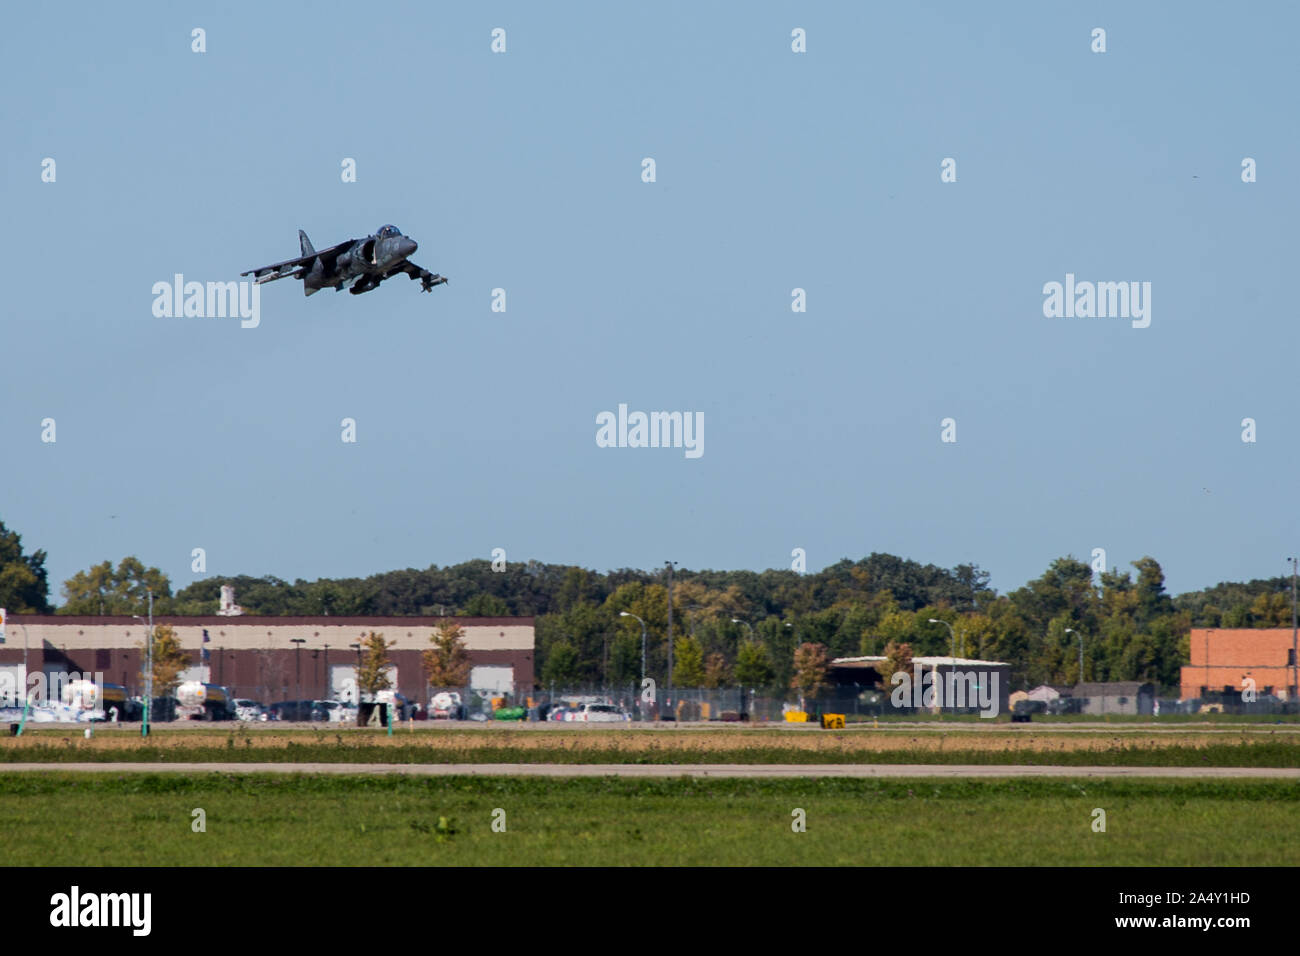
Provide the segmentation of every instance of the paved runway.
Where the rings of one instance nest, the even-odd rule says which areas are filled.
[[[1200,779],[1300,779],[1300,768],[1218,767],[1111,767],[1020,765],[831,764],[747,765],[733,764],[419,764],[331,763],[205,763],[101,762],[69,763],[44,762],[40,763],[0,763],[0,772],[193,773],[243,774],[270,773],[354,774],[367,775],[397,774],[415,776],[605,777],[665,778],[686,777],[789,779],[827,777],[850,778],[1004,778],[1045,777],[1081,778],[1124,777]]]

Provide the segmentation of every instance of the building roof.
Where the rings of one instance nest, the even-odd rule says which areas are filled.
[[[1073,688],[1043,684],[1032,689],[1027,692],[1028,699],[1040,701],[1047,701],[1072,696]]]
[[[1120,682],[1094,682],[1077,684],[1072,691],[1074,697],[1099,697],[1136,696],[1142,688],[1155,688],[1151,682],[1122,681]]]
[[[971,666],[1004,667],[1011,666],[1006,662],[1002,662],[949,657],[925,656],[915,656],[911,658],[912,664],[919,664],[926,667],[935,666]],[[834,659],[830,662],[831,666],[837,667],[865,669],[872,667],[875,663],[885,660],[884,656],[869,655],[865,656],[847,657]]]
[[[165,624],[195,626],[264,626],[273,625],[299,627],[308,625],[377,627],[385,625],[426,627],[449,621],[464,626],[534,626],[534,616],[506,617],[407,616],[354,615],[288,616],[243,614],[229,616],[212,614],[208,615],[153,615],[154,624]],[[8,617],[9,623],[36,625],[59,625],[134,626],[139,622],[131,615],[14,615]]]

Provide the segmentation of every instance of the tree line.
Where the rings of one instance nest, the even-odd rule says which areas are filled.
[[[971,563],[945,569],[878,552],[857,561],[844,559],[817,572],[676,570],[672,581],[674,685],[790,688],[796,673],[796,653],[840,657],[884,654],[887,645],[908,645],[915,656],[947,655],[1009,662],[1014,687],[1087,681],[1150,680],[1163,687],[1177,686],[1192,627],[1278,627],[1291,625],[1290,578],[1282,577],[1219,585],[1175,596],[1166,593],[1162,567],[1148,555],[1131,562],[1132,571],[1115,568],[1097,572],[1087,563],[1069,556],[1058,558],[1037,578],[1003,595],[988,586],[989,574]],[[534,616],[536,621],[538,681],[547,685],[624,685],[641,677],[641,621],[645,621],[647,673],[659,681],[667,677],[669,584],[664,570],[621,569],[603,573],[568,565],[518,561],[496,571],[488,560],[379,573],[368,577],[289,582],[274,576],[207,577],[173,593],[168,576],[133,557],[99,563],[65,581],[59,614],[141,614],[152,588],[155,615],[213,614],[222,585],[232,585],[246,614],[369,616]],[[0,604],[12,613],[50,613],[43,551],[25,554],[19,537],[0,523]]]

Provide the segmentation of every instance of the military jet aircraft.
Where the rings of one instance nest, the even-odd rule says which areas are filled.
[[[241,273],[242,276],[253,275],[255,284],[260,284],[284,278],[301,278],[304,283],[304,295],[309,296],[323,288],[348,289],[354,296],[377,288],[382,281],[402,273],[422,281],[422,291],[430,292],[434,286],[446,283],[448,278],[430,272],[407,259],[418,247],[414,240],[405,236],[393,225],[383,225],[375,234],[362,239],[352,239],[319,251],[315,250],[304,231],[299,230],[301,256]]]

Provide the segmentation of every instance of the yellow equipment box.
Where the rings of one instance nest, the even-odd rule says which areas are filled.
[[[808,714],[806,712],[798,711],[788,711],[784,713],[786,722],[807,722],[808,718]]]
[[[821,717],[821,726],[825,729],[845,729],[845,715],[841,714],[823,714]]]

